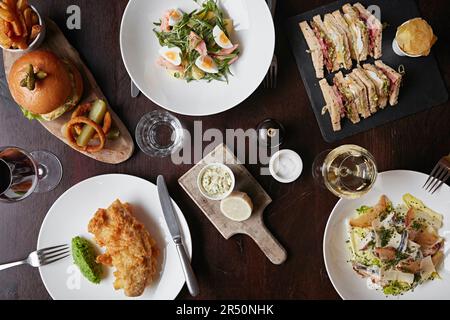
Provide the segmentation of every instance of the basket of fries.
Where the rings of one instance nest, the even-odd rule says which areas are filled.
[[[5,50],[15,52],[26,52],[38,48],[42,43],[45,37],[45,25],[44,21],[36,8],[28,3],[28,0],[0,0],[0,46]]]

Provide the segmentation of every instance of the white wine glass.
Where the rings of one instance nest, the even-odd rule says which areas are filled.
[[[312,173],[317,184],[326,188],[335,195],[341,198],[355,199],[360,197],[370,191],[376,180],[378,172],[374,157],[365,149],[356,145],[343,145],[335,149],[324,151],[317,156],[313,164]]]

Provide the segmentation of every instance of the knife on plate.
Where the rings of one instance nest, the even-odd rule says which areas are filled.
[[[169,230],[176,247],[178,253],[188,289],[190,293],[194,297],[198,295],[199,291],[198,283],[196,277],[194,273],[188,256],[183,243],[182,238],[181,232],[178,220],[173,207],[171,198],[170,198],[166,184],[163,176],[159,175],[157,179],[157,185],[159,197],[163,213]]]

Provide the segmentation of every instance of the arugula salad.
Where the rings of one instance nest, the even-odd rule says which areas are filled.
[[[216,80],[228,82],[228,77],[231,73],[229,67],[239,59],[239,44],[233,44],[229,37],[233,32],[233,20],[224,18],[224,14],[216,0],[206,0],[201,5],[200,9],[187,13],[177,8],[170,9],[165,12],[159,22],[153,23],[157,26],[153,29],[161,47],[157,64],[166,69],[174,77],[189,82],[195,80],[204,80],[209,81]]]
[[[399,295],[415,288],[425,282],[439,277],[437,270],[443,258],[444,239],[439,236],[438,230],[443,226],[443,216],[427,207],[422,201],[409,194],[404,194],[403,203],[395,207],[389,199],[383,195],[374,207],[364,206],[356,210],[356,216],[349,220],[349,246],[352,254],[351,263],[354,270],[360,275],[368,280],[368,287],[382,290],[385,295]]]

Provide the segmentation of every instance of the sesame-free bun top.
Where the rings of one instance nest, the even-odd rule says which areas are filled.
[[[63,106],[74,96],[81,98],[83,87],[82,78],[78,71],[74,66],[67,62],[62,60],[50,51],[38,50],[24,55],[14,62],[9,74],[8,81],[9,87],[13,98],[21,107],[35,114],[42,115],[50,113]],[[21,87],[21,81],[26,78],[28,68],[31,63],[35,73],[42,71],[48,74],[44,80],[36,79],[35,89],[31,91],[26,87]]]

